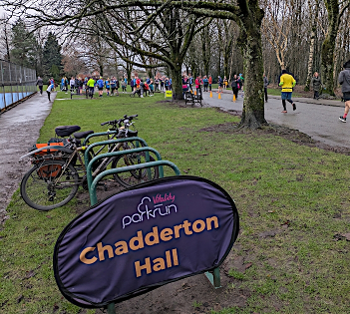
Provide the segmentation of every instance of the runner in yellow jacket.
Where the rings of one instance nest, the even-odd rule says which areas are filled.
[[[280,78],[280,82],[279,84],[282,88],[282,92],[281,94],[283,109],[282,113],[287,113],[286,106],[286,100],[290,103],[292,104],[293,110],[293,111],[296,110],[296,106],[294,102],[292,100],[292,94],[293,88],[296,84],[296,82],[292,75],[288,74],[286,70],[282,70],[282,74]]]

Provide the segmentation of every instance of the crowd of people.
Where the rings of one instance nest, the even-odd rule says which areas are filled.
[[[59,85],[61,91],[68,93],[82,94],[83,91],[88,91],[92,99],[96,90],[100,98],[105,92],[107,96],[119,96],[119,90],[121,86],[121,93],[126,93],[128,84],[131,87],[132,95],[138,94],[141,98],[145,96],[153,96],[155,92],[164,92],[173,88],[172,78],[165,76],[155,76],[154,78],[148,77],[141,79],[136,73],[135,77],[129,80],[125,77],[120,80],[114,76],[110,78],[108,76],[105,80],[102,76],[98,77],[93,76],[84,78],[78,77],[72,77],[69,79],[63,76]],[[182,82],[183,92],[196,90],[198,92],[208,92],[212,90],[213,79],[211,75],[207,76],[198,76],[195,78],[190,74],[184,74],[182,77]],[[218,84],[218,91],[219,93],[228,88],[229,84],[231,85],[234,94],[238,97],[238,91],[242,89],[244,79],[242,74],[234,75],[234,76],[230,83],[226,77],[223,78],[219,76],[216,81]],[[55,91],[56,84],[53,78],[50,78],[47,84],[48,86],[47,92],[50,101],[50,94]],[[37,84],[40,90],[41,96],[44,83],[42,78],[38,77]]]
[[[154,79],[149,77],[142,79],[135,75],[135,77],[128,81],[126,77],[120,80],[114,76],[110,79],[108,76],[105,80],[102,76],[96,78],[95,76],[82,78],[80,77],[71,77],[70,81],[67,77],[62,77],[60,85],[60,90],[68,93],[68,91],[73,92],[77,94],[81,94],[83,90],[88,90],[93,95],[96,89],[99,93],[99,97],[103,97],[104,91],[109,96],[119,96],[119,89],[122,88],[121,92],[126,93],[127,91],[127,86],[130,85],[133,94],[137,93],[140,97],[149,96],[153,96],[154,92],[164,92],[172,89],[172,79],[165,76],[156,76]]]
[[[192,74],[186,75],[188,74],[183,74],[182,78],[182,82],[183,94],[191,90],[192,91],[194,86],[197,93],[202,92],[211,92],[212,90],[213,79],[211,75],[207,76],[197,76],[196,78],[192,77]],[[238,93],[243,88],[244,79],[241,73],[238,75],[235,74],[230,82],[225,75],[223,79],[220,75],[217,79],[218,89],[217,93],[221,93],[228,88],[229,84],[230,85],[234,94],[237,99]]]

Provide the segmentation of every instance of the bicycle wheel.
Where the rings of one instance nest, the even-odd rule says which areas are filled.
[[[77,172],[72,165],[65,167],[65,162],[59,160],[53,161],[46,161],[37,165],[34,165],[25,175],[22,180],[20,189],[22,198],[29,206],[38,210],[48,211],[62,206],[69,202],[74,197],[78,190],[79,184],[79,177]]]
[[[153,180],[159,177],[158,167],[154,167],[150,168],[147,168],[135,170],[131,170],[127,172],[118,173],[114,174],[114,179],[120,184],[125,187],[129,187],[140,183],[148,181]],[[146,161],[146,152],[141,152],[139,153],[132,153],[122,156],[117,157],[113,160],[112,164],[112,168],[117,168],[135,165],[147,162]],[[149,156],[149,161],[155,161],[155,159],[151,156]],[[130,146],[129,145],[129,149],[134,148],[132,142]]]

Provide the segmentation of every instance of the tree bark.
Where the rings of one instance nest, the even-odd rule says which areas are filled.
[[[177,67],[177,68],[170,68],[172,80],[172,84],[173,100],[182,100],[183,98],[182,82],[181,71],[181,67]]]
[[[313,59],[315,47],[315,29],[314,25],[313,25],[311,33],[310,47],[309,52],[308,64],[308,68],[306,84],[304,89],[305,91],[309,91],[310,89],[310,84],[311,80],[313,63]]]
[[[258,1],[249,1],[248,9],[242,20],[242,24],[240,36],[240,46],[242,47],[244,59],[244,71],[245,85],[244,90],[245,94],[244,99],[242,117],[240,123],[240,127],[254,129],[260,128],[264,125],[267,125],[264,115],[264,99],[263,76],[263,66],[262,47],[260,26],[264,13],[259,7]]]
[[[328,30],[327,35],[322,45],[321,59],[324,76],[324,84],[326,88],[326,92],[333,96],[334,96],[334,82],[333,78],[334,60],[334,53],[336,41],[337,34],[339,26],[338,24],[339,12],[339,5],[338,0],[329,0],[325,1],[327,12],[328,10]]]

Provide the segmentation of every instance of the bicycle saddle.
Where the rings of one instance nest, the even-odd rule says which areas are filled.
[[[75,132],[79,131],[81,129],[80,126],[74,125],[70,125],[72,126],[59,126],[55,128],[55,133],[56,131],[57,136],[62,137],[64,137],[69,136]]]
[[[74,133],[74,137],[77,139],[80,139],[85,138],[89,135],[94,133],[94,131],[92,130],[88,131]]]

